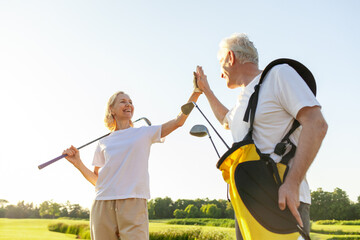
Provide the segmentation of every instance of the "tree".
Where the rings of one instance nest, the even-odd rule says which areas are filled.
[[[173,203],[171,199],[172,198],[167,197],[163,199],[161,198],[156,198],[154,201],[153,205],[154,205],[153,209],[154,213],[154,218],[159,219],[168,218],[172,218],[173,216]]]
[[[147,207],[148,205],[148,213],[149,219],[155,219],[155,212],[154,205],[155,207],[154,200],[155,199],[150,199],[152,200],[148,201]]]
[[[317,191],[315,191],[311,192],[312,203],[311,206],[310,216],[312,220],[322,220],[329,219],[330,214],[331,194],[331,193],[323,191],[322,188],[318,188]]]
[[[5,208],[5,207],[9,202],[8,201],[4,199],[0,199],[0,208]]]
[[[186,218],[187,214],[187,212],[184,212],[186,211],[180,209],[176,209],[174,212],[174,217],[179,219],[180,218]]]
[[[221,210],[215,205],[217,204],[206,204],[201,207],[200,212],[201,212],[203,217],[212,218],[219,218],[221,215]]]
[[[345,191],[344,191],[339,188],[335,188],[333,192],[325,192],[320,188],[315,191],[311,192],[312,203],[311,207],[310,216],[312,220],[325,220],[329,219],[342,220],[350,220],[355,218],[354,213],[353,215],[354,208],[349,199]]]
[[[229,218],[234,219],[235,217],[235,213],[232,205],[231,202],[227,201],[225,211],[225,218]]]
[[[209,204],[206,211],[206,216],[210,218],[219,218],[221,214],[221,210],[214,204]]]
[[[185,210],[185,211],[187,214],[187,218],[198,218],[200,215],[199,209],[193,204],[191,204],[187,206]]]
[[[78,204],[72,204],[70,207],[70,212],[69,210],[68,216],[71,218],[80,218],[82,210],[81,206]]]
[[[333,193],[332,194],[332,203],[330,209],[332,215],[330,219],[345,220],[346,220],[350,218],[349,214],[351,213],[350,204],[351,206],[350,200],[348,196],[345,191],[344,191],[339,188],[335,188]]]
[[[355,211],[354,209],[355,215],[355,219],[360,219],[360,196],[358,196],[357,203],[355,205]]]
[[[174,210],[175,209],[185,210],[186,207],[191,204],[195,204],[195,201],[194,200],[184,199],[179,199],[173,203]]]
[[[51,200],[52,201],[46,201],[40,204],[39,212],[41,217],[44,218],[52,218],[59,217],[61,210],[60,212],[61,205],[57,203],[56,203]]]

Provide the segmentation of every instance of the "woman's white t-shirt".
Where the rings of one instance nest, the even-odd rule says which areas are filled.
[[[161,135],[161,125],[136,128],[130,128],[113,132],[108,136],[100,140],[94,154],[93,166],[100,167],[98,178],[95,188],[96,194],[95,200],[108,200],[119,199],[136,198],[149,199],[150,197],[148,162],[150,152],[150,148],[153,143],[162,142]]]
[[[273,67],[268,73],[263,82],[260,88],[258,103],[255,115],[253,135],[253,139],[256,145],[262,153],[268,153],[275,162],[279,162],[282,158],[274,153],[275,145],[280,142],[285,135],[290,129],[300,109],[304,107],[321,106],[303,79],[297,73],[293,68],[286,64],[282,64]],[[248,103],[250,97],[254,91],[254,88],[259,82],[261,75],[257,75],[247,86],[243,88],[235,105],[227,114],[224,120],[224,124],[228,124],[232,134],[234,142],[242,141],[249,129],[249,122],[244,122],[243,119]],[[305,178],[300,187],[300,201],[311,204],[310,190],[307,182]],[[290,140],[297,146],[301,130],[301,126],[290,136]],[[292,161],[288,164],[291,168]]]

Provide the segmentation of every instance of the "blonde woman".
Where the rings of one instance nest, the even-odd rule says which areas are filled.
[[[105,119],[105,124],[111,131],[110,135],[100,140],[95,152],[93,162],[94,170],[92,171],[85,166],[80,158],[79,152],[73,145],[62,153],[69,155],[65,158],[74,165],[83,175],[87,180],[95,186],[96,196],[92,206],[90,217],[91,237],[94,240],[138,240],[149,239],[149,235],[147,201],[150,197],[149,186],[148,161],[151,144],[158,142],[176,129],[182,126],[187,118],[182,112],[174,119],[157,126],[134,128],[131,120],[134,112],[134,106],[129,95],[123,92],[116,92],[108,101]],[[189,100],[196,102],[201,93],[194,91]]]

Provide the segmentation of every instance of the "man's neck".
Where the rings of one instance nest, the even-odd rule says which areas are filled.
[[[246,86],[257,76],[262,72],[255,63],[245,63],[243,64],[239,64],[238,68],[238,72],[237,83],[239,86]]]

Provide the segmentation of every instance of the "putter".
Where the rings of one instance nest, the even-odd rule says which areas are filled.
[[[39,171],[40,170],[49,165],[67,156],[67,154],[62,154],[64,155],[61,155],[40,165],[38,167]],[[109,135],[112,132],[110,132],[98,138],[83,145],[76,149],[80,150],[80,149],[89,145],[94,142],[99,140]],[[148,124],[146,125],[151,126],[151,123],[145,116],[134,121],[133,123],[135,123],[141,120],[143,120]]]
[[[190,133],[192,135],[198,137],[203,137],[207,135],[208,135],[211,142],[219,158],[220,158],[220,156],[212,139],[208,130],[206,126],[202,125],[195,125],[191,128]]]
[[[230,148],[226,143],[224,140],[216,130],[214,127],[203,113],[195,102],[190,102],[185,104],[181,107],[182,113],[186,115],[190,114],[190,113],[194,107],[195,106],[206,120],[210,125],[215,132],[225,145],[229,150]]]

